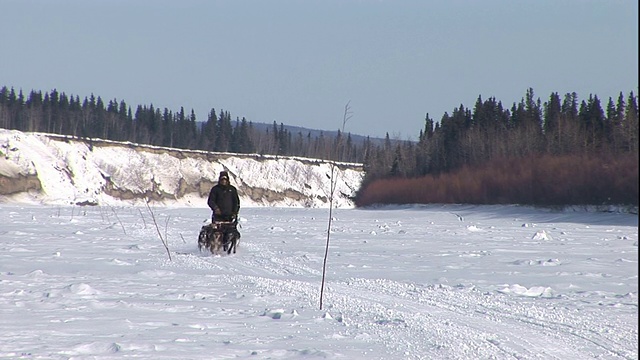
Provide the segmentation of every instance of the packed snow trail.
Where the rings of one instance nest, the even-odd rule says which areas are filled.
[[[337,210],[332,230],[323,310],[319,310],[319,294],[327,224],[326,209],[247,208],[241,210],[242,238],[236,255],[210,256],[197,250],[197,236],[203,221],[209,217],[208,209],[153,208],[161,230],[167,237],[173,261],[169,261],[147,212],[137,208],[3,207],[0,217],[0,336],[0,358],[106,358],[123,357],[208,359],[212,358],[451,359],[638,359],[637,244],[637,216],[624,214],[562,213],[516,207],[435,206],[372,210]],[[536,237],[543,230],[548,237]]]
[[[426,285],[381,279],[351,278],[328,284],[329,316],[338,319],[347,327],[338,333],[338,337],[366,338],[384,345],[391,354],[405,358],[502,358],[532,358],[540,356],[557,359],[603,357],[634,358],[633,352],[624,349],[635,325],[632,321],[629,328],[617,334],[606,334],[618,325],[621,320],[603,321],[601,310],[575,308],[574,299],[565,299],[561,296],[554,301],[523,298],[514,301],[498,292],[488,293],[471,286]],[[287,248],[299,249],[292,241],[306,241],[297,235],[291,240],[283,240],[289,234],[307,234],[309,222],[301,223],[292,217],[286,226],[269,226],[269,236],[253,236],[246,257],[213,260],[219,262],[224,261],[227,273],[260,274],[253,276],[229,276],[231,285],[238,287],[240,291],[256,290],[286,302],[288,311],[297,313],[306,308],[314,308],[318,303],[321,252],[316,250],[311,261],[307,251],[287,252]],[[361,229],[350,228],[342,233],[336,231],[334,242],[345,243],[345,233],[362,233]],[[319,221],[312,228],[318,231],[324,221],[318,216]],[[322,239],[322,232],[318,232],[315,240]],[[274,216],[273,223],[284,219]],[[281,240],[274,243],[272,234]],[[429,226],[419,229],[427,233]]]

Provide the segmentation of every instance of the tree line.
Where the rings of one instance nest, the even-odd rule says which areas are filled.
[[[358,163],[363,163],[365,142],[357,144],[352,140],[350,133],[327,136],[323,133],[313,136],[309,132],[305,134],[301,132],[292,133],[282,123],[260,128],[244,118],[233,120],[229,111],[211,109],[205,122],[198,122],[193,110],[186,112],[182,107],[177,112],[148,105],[138,105],[134,108],[116,99],[106,102],[93,94],[81,100],[79,96],[68,95],[55,89],[47,92],[32,90],[25,96],[21,90],[17,92],[4,86],[0,90],[0,128],[32,132],[52,133],[84,138],[98,138],[168,147],[219,152],[250,153],[316,158]]]
[[[374,149],[365,160],[366,176],[357,198],[357,204],[457,202],[462,203],[520,203],[538,205],[582,204],[609,204],[615,202],[638,205],[638,104],[636,95],[631,92],[626,96],[621,92],[616,100],[609,98],[604,108],[596,94],[580,102],[576,93],[567,93],[563,97],[553,92],[545,103],[535,97],[530,87],[521,101],[508,108],[494,98],[483,100],[480,95],[472,109],[461,105],[435,123],[427,114],[424,127],[417,142],[399,142],[394,146],[387,140],[381,148]]]
[[[368,179],[373,180],[384,177],[413,177],[450,172],[465,166],[479,165],[496,159],[515,158],[537,155],[599,154],[603,153],[614,154],[638,153],[638,108],[637,97],[631,92],[625,97],[621,91],[616,101],[610,97],[604,110],[596,94],[579,103],[576,93],[566,93],[562,99],[558,93],[552,93],[547,101],[542,104],[540,99],[535,99],[533,89],[529,88],[523,99],[509,108],[504,107],[501,102],[492,97],[484,100],[479,96],[472,110],[460,104],[451,114],[445,113],[437,124],[426,114],[424,129],[420,131],[417,142],[405,141],[392,145],[388,138],[380,148],[371,152],[366,160]]]
[[[90,96],[83,99],[53,90],[45,93],[33,90],[27,95],[4,86],[0,90],[0,127],[24,131],[54,133],[89,138],[100,138],[161,146],[209,151],[297,156],[339,161],[363,163],[366,174],[358,195],[360,199],[369,198],[363,204],[376,202],[378,198],[364,195],[369,185],[381,180],[431,178],[430,182],[445,174],[464,173],[467,177],[474,168],[486,175],[486,171],[478,169],[488,163],[494,173],[491,188],[500,187],[494,179],[503,179],[505,185],[514,183],[513,176],[507,173],[515,169],[500,166],[515,159],[529,159],[540,172],[546,172],[544,163],[559,163],[550,159],[563,158],[564,169],[570,167],[567,158],[579,163],[597,157],[605,167],[609,159],[627,159],[631,178],[638,179],[638,100],[632,91],[625,96],[621,91],[616,99],[609,98],[604,107],[599,97],[593,94],[581,101],[575,92],[560,95],[554,91],[543,103],[529,87],[521,100],[508,108],[492,96],[486,100],[479,95],[472,109],[462,104],[436,122],[427,113],[417,141],[392,139],[388,135],[381,141],[373,141],[367,137],[365,141],[354,142],[350,133],[337,132],[317,135],[289,132],[284,124],[258,127],[244,118],[234,120],[228,111],[211,109],[205,122],[198,122],[193,109],[187,114],[182,107],[177,112],[148,105],[137,105],[135,111],[123,101],[111,100],[105,103],[100,97]],[[510,201],[502,194],[488,196],[493,192],[474,184],[481,193],[470,197],[485,202]],[[466,198],[451,194],[450,184],[468,182],[447,178],[449,184],[438,189],[448,188],[447,196],[426,197],[425,203],[435,199],[464,202]],[[631,202],[637,203],[637,187],[630,192]],[[621,181],[611,180],[613,186]],[[548,159],[541,163],[534,159]],[[425,192],[424,186],[416,188]],[[583,200],[594,197],[585,195]]]

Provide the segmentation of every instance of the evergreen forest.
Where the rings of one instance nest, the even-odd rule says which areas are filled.
[[[47,92],[33,90],[27,95],[5,87],[0,88],[0,128],[68,135],[80,138],[97,138],[168,147],[218,152],[251,153],[315,158],[333,161],[363,163],[366,173],[363,183],[355,198],[357,205],[427,203],[522,204],[547,206],[624,204],[638,206],[638,98],[633,92],[609,99],[604,104],[596,94],[581,100],[575,92],[564,94],[553,93],[543,102],[530,87],[519,102],[506,108],[498,99],[478,97],[473,107],[459,106],[436,121],[427,114],[416,141],[392,139],[387,135],[382,141],[354,141],[350,133],[334,132],[312,136],[311,132],[290,132],[283,124],[259,127],[244,118],[233,119],[229,112],[212,108],[205,121],[197,121],[194,111],[161,109],[150,105],[131,106],[115,99],[106,102],[93,94],[83,99],[54,90]]]

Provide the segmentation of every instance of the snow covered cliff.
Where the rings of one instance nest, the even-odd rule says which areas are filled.
[[[89,140],[51,134],[31,133],[0,129],[0,204],[9,202],[80,205],[106,205],[139,204],[148,199],[159,205],[206,207],[206,198],[211,187],[216,183],[219,172],[225,170],[230,173],[231,183],[237,187],[243,206],[272,206],[327,207],[329,199],[331,163],[320,160],[295,157],[282,157],[247,154],[216,153],[149,146],[96,139]],[[334,178],[337,182],[334,194],[334,205],[338,207],[353,207],[351,198],[359,187],[364,174],[361,164],[336,163]]]

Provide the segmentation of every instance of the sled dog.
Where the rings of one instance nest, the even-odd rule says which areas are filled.
[[[237,229],[237,221],[216,221],[202,227],[198,239],[198,246],[200,251],[207,250],[214,255],[218,255],[224,252],[228,254],[235,253],[240,238],[240,234]]]

